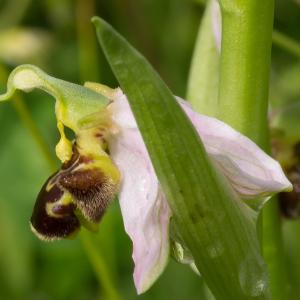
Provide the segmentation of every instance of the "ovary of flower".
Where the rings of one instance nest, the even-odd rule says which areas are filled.
[[[138,293],[143,293],[150,287],[163,270],[168,261],[169,251],[169,224],[171,213],[167,200],[161,189],[149,156],[126,97],[118,88],[113,95],[113,102],[108,108],[111,112],[113,121],[120,129],[114,134],[110,135],[108,140],[111,158],[120,170],[123,179],[121,185],[119,197],[125,228],[133,243],[133,259],[135,264],[134,279]],[[199,134],[209,155],[219,170],[227,179],[240,198],[249,199],[260,197],[269,197],[275,192],[291,190],[292,186],[284,174],[278,162],[266,154],[255,144],[249,139],[219,120],[196,113],[185,101],[177,98],[178,102],[187,115]]]

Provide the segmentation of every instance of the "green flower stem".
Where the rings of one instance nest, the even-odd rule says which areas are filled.
[[[287,220],[283,223],[283,227],[285,246],[285,250],[287,261],[289,280],[289,295],[288,299],[295,299],[299,298],[300,292],[300,284],[299,286],[300,278],[300,256],[299,258],[300,250],[300,241],[298,237],[300,230],[300,220],[298,219],[296,220]]]
[[[282,229],[282,225],[279,212],[279,205],[277,197],[273,197],[266,205],[263,210],[263,246],[264,256],[268,264],[270,285],[272,294],[272,300],[283,300],[288,299],[288,283],[285,257],[283,242]]]
[[[102,286],[104,291],[105,299],[110,300],[117,300],[121,299],[117,291],[113,285],[111,279],[112,277],[107,266],[105,261],[101,255],[99,255],[99,250],[95,248],[92,240],[88,232],[82,230],[80,234],[81,241],[84,249],[97,277],[99,282]]]
[[[114,286],[112,282],[112,277],[108,271],[108,267],[105,263],[105,260],[102,258],[101,253],[95,246],[89,237],[85,237],[86,233],[80,235],[84,250],[97,276],[99,283],[103,288],[107,296],[107,300],[114,300],[121,299],[118,295],[118,293]],[[14,107],[18,114],[25,128],[27,128],[45,160],[47,161],[50,171],[56,170],[57,164],[50,151],[47,144],[44,139],[40,131],[35,124],[30,112],[21,95],[16,94],[12,102]],[[0,70],[2,73],[7,73],[4,67],[0,65]]]
[[[265,148],[268,144],[267,117],[269,74],[271,55],[272,30],[274,7],[274,0],[220,0],[222,15],[222,43],[220,84],[219,91],[219,106],[221,119]]]
[[[273,40],[273,44],[281,48],[294,55],[298,57],[300,57],[300,42],[297,41],[274,29],[272,38]]]
[[[222,44],[219,98],[220,118],[253,140],[266,150],[269,146],[269,142],[267,126],[267,113],[269,80],[274,4],[274,0],[232,0],[220,0],[222,15]],[[286,278],[285,274],[281,238],[281,231],[278,225],[278,215],[277,204],[274,200],[264,211],[263,246],[265,259],[269,267],[270,286],[273,299],[286,299],[284,292],[286,284]],[[272,226],[277,223],[277,226]]]

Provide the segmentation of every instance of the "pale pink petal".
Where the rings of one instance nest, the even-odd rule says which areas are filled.
[[[223,122],[213,118],[196,113],[192,109],[184,100],[178,99],[180,104],[195,127],[203,142],[206,150],[209,155],[222,172],[227,178],[235,190],[239,193],[242,198],[246,198],[265,197],[277,192],[291,190],[292,186],[286,177],[279,163],[264,152],[253,142],[248,138],[244,136]]]
[[[137,124],[133,115],[130,108],[127,98],[120,88],[117,88],[113,97],[114,98],[114,102],[109,106],[109,110],[111,111],[113,120],[115,124],[119,127],[120,131],[122,129],[137,129]]]
[[[125,228],[133,243],[133,259],[135,264],[134,279],[138,294],[146,291],[154,282],[164,269],[168,259],[169,247],[169,221],[171,214],[167,201],[161,190],[149,156],[125,95],[118,89],[115,94],[115,100],[110,106],[114,123],[118,129],[111,136],[109,142],[110,155],[120,170],[122,177],[121,189],[119,197]],[[219,120],[195,113],[185,101],[178,99],[179,103],[190,119],[201,137],[207,151],[212,160],[228,179],[234,189],[244,198],[252,198],[290,189],[291,185],[285,176],[279,164],[265,153],[250,140]]]
[[[110,155],[122,174],[122,179],[119,198],[125,229],[133,243],[133,259],[135,264],[134,273],[134,279],[136,288],[139,294],[145,292],[155,281],[162,272],[167,264],[169,253],[169,220],[171,213],[167,202],[161,190],[145,146],[141,136],[135,124],[135,129],[132,125],[133,118],[127,102],[119,98],[111,105],[110,109],[115,112],[113,116],[115,122],[119,127],[119,132],[111,137],[109,141]],[[127,111],[127,116],[123,115]]]

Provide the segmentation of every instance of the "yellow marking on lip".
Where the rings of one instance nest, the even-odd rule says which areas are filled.
[[[47,202],[46,205],[46,212],[48,216],[56,218],[62,218],[65,216],[56,214],[53,211],[53,207],[57,205],[66,206],[72,203],[73,201],[71,194],[69,192],[65,191],[63,195],[59,200],[60,201],[52,202]]]

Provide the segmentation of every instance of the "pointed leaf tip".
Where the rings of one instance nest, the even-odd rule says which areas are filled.
[[[102,19],[101,18],[97,16],[93,16],[91,19],[91,21],[95,26],[100,23]]]
[[[103,19],[97,16],[95,16],[91,18],[91,21],[94,25],[97,31],[103,31],[106,27],[106,29],[111,28],[112,30],[112,26]]]

